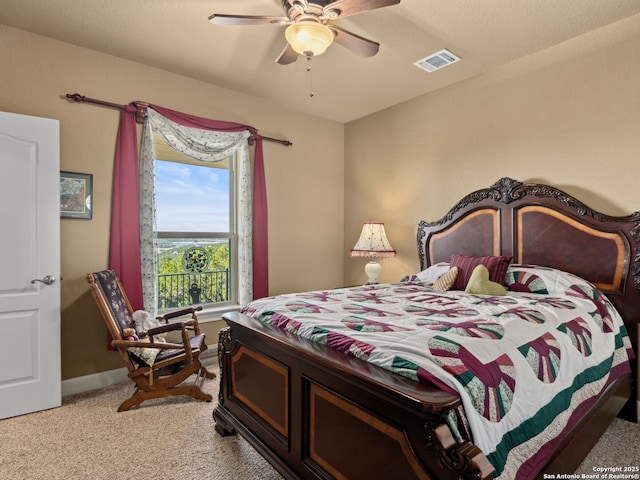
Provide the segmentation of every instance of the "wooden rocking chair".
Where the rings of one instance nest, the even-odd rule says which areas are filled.
[[[133,310],[118,278],[112,269],[99,272],[87,274],[86,278],[113,339],[112,346],[118,350],[128,369],[128,376],[135,382],[136,388],[134,394],[120,405],[118,411],[126,411],[146,400],[181,395],[186,395],[198,400],[211,401],[213,396],[202,391],[201,386],[204,379],[216,377],[214,373],[208,371],[201,363],[199,356],[207,347],[204,334],[200,332],[196,312],[202,310],[202,307],[191,307],[168,313],[158,319],[165,324],[147,331],[148,337],[145,341],[129,340],[125,337],[125,329],[136,328],[132,316]],[[157,335],[172,331],[181,331],[181,343],[162,343],[158,340]],[[168,323],[169,319],[191,314],[190,320]],[[196,377],[194,384],[183,384],[183,382],[194,373]]]

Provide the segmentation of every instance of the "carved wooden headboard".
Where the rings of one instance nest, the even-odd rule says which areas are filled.
[[[640,316],[640,211],[624,217],[609,216],[595,211],[565,192],[548,185],[527,184],[508,178],[502,178],[489,188],[474,191],[463,198],[440,220],[430,223],[423,221],[419,223],[417,238],[421,269],[438,262],[448,261],[453,253],[472,256],[513,255],[513,262],[552,267],[575,274],[594,284],[604,292],[622,315],[637,355],[637,335]]]
[[[640,211],[625,217],[613,217],[594,211],[573,197],[554,187],[536,184],[525,184],[509,178],[502,178],[491,187],[473,192],[462,199],[440,220],[430,223],[421,221],[418,228],[418,248],[422,270],[433,263],[448,261],[452,253],[477,256],[494,255],[513,255],[514,262],[549,266],[571,272],[590,281],[607,293],[623,295],[628,287],[627,277],[640,289]]]

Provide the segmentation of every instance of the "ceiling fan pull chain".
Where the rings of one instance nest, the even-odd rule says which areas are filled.
[[[306,57],[308,62],[309,62],[306,68],[306,70],[309,74],[310,82],[310,91],[309,95],[311,99],[314,97],[313,86],[313,76],[312,72],[311,65],[310,63],[313,57],[309,55],[309,56]]]

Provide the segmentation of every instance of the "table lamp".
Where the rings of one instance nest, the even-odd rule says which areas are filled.
[[[396,257],[396,252],[391,246],[386,236],[383,222],[364,222],[362,231],[357,242],[350,252],[350,256],[355,257],[368,257],[371,259],[365,266],[365,272],[368,278],[368,284],[377,284],[379,275],[382,268],[378,262],[372,259],[383,257]]]

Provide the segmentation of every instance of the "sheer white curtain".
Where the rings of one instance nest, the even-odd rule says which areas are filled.
[[[153,134],[160,134],[170,146],[185,155],[204,162],[214,162],[223,160],[235,154],[237,160],[236,187],[237,197],[237,234],[239,290],[238,299],[241,306],[247,303],[253,298],[252,285],[252,227],[251,172],[248,141],[250,134],[249,130],[238,132],[224,132],[186,127],[170,120],[149,107],[144,125],[140,164],[140,175],[141,179],[140,192],[140,219],[142,278],[144,303],[145,309],[156,315],[157,295],[155,241],[156,237],[155,217],[154,161]]]

